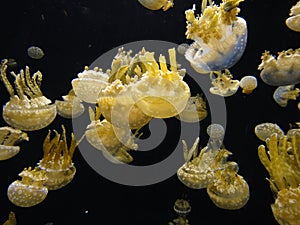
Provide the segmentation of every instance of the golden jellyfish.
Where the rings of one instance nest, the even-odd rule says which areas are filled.
[[[22,177],[22,180],[17,180],[10,184],[7,191],[7,195],[9,200],[14,204],[21,207],[30,207],[38,204],[42,202],[46,197],[48,193],[48,189],[43,184],[47,178],[45,171],[43,171],[37,168],[32,169],[30,166],[28,169],[26,168],[18,175]]]
[[[173,208],[176,213],[177,213],[179,217],[175,219],[174,218],[172,222],[169,222],[169,225],[189,225],[188,220],[186,217],[191,211],[191,206],[188,200],[184,199],[177,199],[174,204]]]
[[[7,59],[3,59],[1,63],[1,78],[5,85],[10,95],[10,101],[5,104],[3,108],[3,117],[6,122],[11,126],[17,129],[28,131],[38,130],[43,128],[49,125],[55,118],[57,113],[55,104],[51,104],[51,100],[45,97],[40,89],[41,85],[42,77],[42,73],[39,71],[35,73],[30,77],[29,67],[26,66],[25,73],[22,69],[18,75],[13,72],[11,72],[15,79],[15,91],[10,83],[6,75],[7,63]]]
[[[8,221],[7,219],[3,225],[16,225],[17,223],[16,216],[15,218],[15,213],[14,212],[10,212],[9,215]]]
[[[63,101],[59,100],[56,100],[55,103],[57,110],[57,114],[65,118],[74,118],[78,117],[83,114],[85,109],[83,104],[82,104],[80,99],[76,96],[74,91],[72,88],[67,95],[63,96],[62,95]]]
[[[83,71],[78,74],[78,78],[72,80],[71,83],[76,96],[82,101],[89,103],[96,103],[97,101],[98,96],[101,89],[105,88],[108,83],[108,77],[107,73],[104,73],[101,68],[96,67],[92,70],[90,69],[86,66]]]
[[[213,71],[217,71],[229,68],[235,65],[239,61],[243,54],[247,43],[247,26],[246,21],[242,18],[237,16],[240,10],[237,5],[244,0],[222,0],[222,2],[219,6],[210,1],[210,5],[207,6],[207,0],[202,0],[202,14],[199,16],[195,16],[195,7],[186,11],[185,12],[187,24],[186,38],[194,41],[186,51],[185,56],[195,70],[200,73],[207,73]]]
[[[11,158],[20,152],[20,147],[15,145],[24,140],[28,141],[29,139],[26,133],[16,129],[9,127],[1,127],[0,130],[0,160],[5,160]]]
[[[176,116],[176,118],[182,121],[191,123],[196,122],[198,122],[206,118],[207,116],[206,104],[202,97],[201,96],[197,94],[196,96],[191,96],[188,101],[183,111]]]
[[[242,93],[246,94],[250,94],[252,93],[255,88],[256,90],[257,84],[257,79],[253,76],[245,76],[240,80],[239,85],[242,89]]]
[[[168,50],[170,61],[170,70],[167,66],[165,57],[161,55],[159,57],[159,65],[154,58],[154,53],[147,52],[140,57],[141,62],[146,69],[146,71],[141,78],[131,84],[131,95],[137,106],[141,109],[143,113],[151,117],[160,118],[167,118],[175,116],[184,110],[190,96],[190,91],[189,87],[185,81],[183,81],[183,76],[178,67],[176,60],[176,52],[174,48]]]
[[[238,165],[234,162],[226,162],[224,166],[225,168],[221,170],[216,171],[215,179],[212,183],[207,186],[207,192],[210,198],[214,204],[220,208],[225,209],[232,210],[236,210],[241,208],[248,202],[250,193],[249,192],[249,187],[247,183],[243,178],[243,177],[237,174],[238,170]]]
[[[295,85],[288,85],[286,86],[279,86],[275,91],[273,95],[273,98],[278,105],[282,107],[286,107],[288,103],[289,100],[296,100],[296,99],[299,95],[300,90],[297,88],[295,88]]]
[[[265,122],[267,123],[263,123],[256,125],[254,131],[256,136],[261,140],[265,142],[268,138],[270,138],[273,133],[275,133],[279,136],[283,136],[284,134],[283,130],[276,124],[275,123],[271,123]]]
[[[28,56],[33,59],[39,59],[43,58],[45,54],[44,53],[42,49],[36,46],[32,46],[28,48],[27,51]]]
[[[172,7],[173,7],[173,0],[138,0],[138,2],[144,6],[146,8],[152,10],[156,10],[163,9],[163,11],[165,11]]]
[[[261,162],[270,175],[269,182],[270,187],[273,193],[275,193],[275,201],[271,206],[273,214],[278,223],[282,225],[298,225],[300,220],[300,155],[300,130],[297,132],[291,132],[289,136],[280,136],[274,133],[266,140],[267,150],[263,144],[258,147],[258,155]]]
[[[238,80],[234,80],[232,79],[233,77],[229,70],[226,69],[224,72],[220,71],[215,71],[210,74],[212,87],[209,89],[210,93],[221,96],[226,97],[234,95],[237,91],[239,87],[239,82]],[[215,76],[217,77],[213,78],[213,74],[217,75]]]
[[[295,4],[297,5],[292,6],[290,10],[290,17],[286,19],[285,24],[286,22],[287,27],[294,31],[299,32],[300,32],[300,1],[299,1]]]
[[[44,154],[42,159],[38,162],[38,167],[41,171],[45,171],[46,177],[47,175],[47,180],[42,184],[50,190],[56,190],[65,186],[72,181],[76,173],[76,169],[72,161],[72,158],[75,150],[80,141],[77,142],[73,133],[72,132],[70,146],[67,146],[66,131],[63,125],[62,127],[63,132],[61,136],[57,131],[54,130],[55,137],[51,139],[51,131],[49,131],[44,141],[43,146],[43,150]]]
[[[260,76],[263,81],[267,84],[273,86],[282,86],[298,84],[300,81],[300,75],[298,71],[300,70],[300,49],[292,50],[294,49],[289,49],[278,53],[277,59],[267,51],[264,52],[261,57],[262,61],[260,65],[258,66],[258,70],[261,70]]]

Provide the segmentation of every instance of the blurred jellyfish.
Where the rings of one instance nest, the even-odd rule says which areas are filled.
[[[265,141],[274,133],[275,133],[280,137],[284,135],[284,133],[280,127],[277,124],[273,123],[261,123],[256,126],[254,130],[255,134],[260,140]]]
[[[177,51],[179,54],[184,55],[187,50],[189,46],[188,44],[184,43],[183,43],[179,45],[178,44]]]
[[[257,81],[255,77],[253,76],[247,76],[243,77],[240,81],[239,85],[242,89],[242,91],[244,94],[248,94],[252,93],[252,92],[257,86]]]
[[[149,9],[152,10],[156,10],[163,9],[163,11],[165,11],[167,10],[173,6],[173,0],[138,0],[138,2],[144,6],[144,7]]]
[[[207,128],[207,134],[208,134],[210,138],[209,145],[212,149],[219,149],[223,142],[223,139],[225,134],[225,130],[223,126],[219,124],[210,124]]]
[[[273,86],[280,86],[291,85],[296,84],[300,82],[300,72],[299,74],[300,66],[300,49],[292,50],[294,49],[289,49],[278,53],[277,59],[271,55],[269,51],[266,51],[263,53],[261,58],[262,60],[261,64],[258,66],[258,70],[261,70],[260,76],[263,81],[267,84]]]
[[[290,9],[290,17],[286,19],[286,21],[285,22],[288,27],[289,28],[294,31],[299,32],[300,32],[300,1]]]
[[[17,64],[16,60],[12,58],[8,58],[7,61],[7,66],[11,68],[16,68],[18,64]]]
[[[174,218],[172,222],[169,222],[169,225],[189,225],[188,220],[186,217],[190,212],[191,211],[191,207],[190,202],[184,199],[177,199],[174,204],[173,208],[176,213],[177,213],[179,217],[175,219]]]
[[[273,95],[273,99],[282,107],[286,107],[289,100],[296,100],[296,99],[299,95],[300,90],[297,88],[294,89],[295,85],[288,85],[286,86],[279,86],[275,91]]]
[[[32,46],[27,49],[27,53],[29,57],[35,59],[39,59],[43,58],[44,54],[45,55],[42,49],[36,46]]]
[[[16,225],[17,223],[16,216],[15,218],[15,213],[14,212],[10,212],[9,215],[8,221],[7,219],[3,225]]]

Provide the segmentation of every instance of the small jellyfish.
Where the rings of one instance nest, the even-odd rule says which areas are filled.
[[[55,118],[57,113],[55,104],[51,104],[51,100],[50,100],[44,96],[40,88],[42,79],[42,74],[39,70],[30,77],[29,67],[26,66],[25,73],[22,69],[18,75],[11,71],[11,74],[15,79],[15,90],[9,81],[6,74],[7,65],[7,59],[2,60],[0,69],[1,71],[1,79],[5,85],[10,95],[10,101],[5,104],[3,108],[3,117],[6,122],[11,126],[17,129],[28,131],[38,130],[43,128],[49,125]]]
[[[3,225],[16,225],[17,223],[16,216],[15,218],[15,213],[14,212],[10,212],[9,215],[8,221],[7,219]]]
[[[7,191],[7,195],[10,201],[14,204],[21,207],[30,207],[38,204],[42,202],[46,197],[48,193],[48,189],[43,185],[44,181],[48,179],[45,172],[37,168],[32,169],[30,166],[28,169],[26,168],[18,175],[22,177],[22,180],[17,180],[10,184]]]
[[[292,8],[290,10],[290,17],[286,19],[285,24],[286,22],[287,27],[294,31],[299,32],[300,32],[300,1],[298,1],[296,5],[292,6]]]
[[[273,123],[264,123],[256,125],[254,131],[256,136],[261,140],[265,142],[268,138],[270,138],[273,133],[275,133],[280,136],[283,136],[284,134],[284,133],[280,127],[277,124]]]
[[[189,225],[188,220],[186,217],[190,212],[191,211],[191,207],[190,202],[184,199],[177,199],[174,204],[173,208],[176,213],[177,213],[179,217],[175,219],[174,218],[172,222],[169,222],[169,225]]]
[[[282,107],[286,107],[288,103],[289,100],[296,100],[296,99],[299,95],[300,90],[297,88],[295,88],[295,85],[288,85],[286,86],[279,86],[275,91],[273,95],[273,98],[278,105]]]
[[[242,89],[242,92],[245,94],[251,94],[253,90],[257,87],[257,79],[253,76],[244,76],[240,81],[239,85]]]
[[[224,137],[225,133],[225,130],[223,126],[219,124],[210,124],[207,128],[207,133],[211,139],[216,140],[220,140],[222,141]]]
[[[300,73],[298,72],[300,69],[300,49],[292,50],[294,49],[289,49],[278,53],[277,59],[271,55],[269,51],[266,51],[263,53],[261,58],[262,60],[261,64],[258,66],[258,70],[261,70],[260,76],[263,81],[267,84],[273,86],[282,86],[298,84],[300,81]]]
[[[47,180],[42,184],[50,190],[56,190],[61,188],[65,186],[72,181],[76,173],[76,169],[72,161],[72,158],[75,150],[80,141],[77,142],[73,133],[72,133],[71,137],[71,141],[69,149],[67,145],[66,134],[67,133],[63,125],[62,128],[63,132],[61,136],[57,131],[54,130],[56,136],[51,140],[50,136],[52,131],[49,131],[44,141],[43,146],[43,150],[44,154],[42,159],[38,162],[38,167],[41,171],[45,171],[46,177],[47,175]]]
[[[184,55],[187,50],[189,46],[188,44],[184,43],[179,45],[178,44],[177,51],[178,53],[182,55]]]
[[[0,130],[0,160],[5,160],[10,158],[16,155],[20,151],[20,147],[15,145],[24,140],[28,141],[29,139],[26,133],[25,133],[20,130],[14,129],[10,127],[1,127]]]
[[[108,83],[108,74],[101,71],[103,70],[96,67],[92,70],[91,70],[86,66],[84,69],[84,71],[78,74],[78,78],[72,80],[71,83],[76,96],[82,101],[89,103],[96,103],[98,98],[99,93],[101,89],[105,88]]]
[[[191,123],[198,122],[206,118],[207,115],[206,104],[202,97],[201,98],[198,94],[195,96],[190,97],[188,101],[184,110],[176,116],[176,118],[182,121]]]
[[[173,7],[173,0],[138,0],[138,2],[144,6],[144,7],[149,9],[152,10],[156,10],[163,9],[163,11],[165,11],[172,7]]]
[[[226,69],[224,72],[220,71],[217,71],[213,72],[210,74],[212,87],[209,89],[210,93],[221,96],[226,97],[234,95],[237,91],[239,87],[239,82],[238,80],[234,80],[232,79],[233,77],[229,70]],[[217,75],[216,76],[216,78],[213,78],[213,74]]]
[[[85,109],[83,104],[82,104],[80,100],[75,94],[73,89],[71,89],[67,95],[63,96],[62,95],[63,101],[57,100],[56,99],[55,103],[57,110],[57,114],[65,118],[74,118],[78,117],[83,114]]]
[[[42,49],[38,47],[34,46],[32,46],[28,48],[27,51],[28,56],[33,59],[39,59],[43,58],[44,54],[45,55]]]
[[[219,7],[213,3],[207,6],[207,1],[203,1],[202,10],[202,14],[199,16],[195,16],[195,8],[187,10],[185,12],[187,24],[186,38],[194,40],[194,41],[186,51],[185,56],[195,70],[200,73],[208,73],[212,71],[217,71],[229,68],[233,66],[239,61],[243,54],[247,43],[247,26],[246,21],[242,18],[237,16],[240,10],[237,6],[243,1],[239,0],[233,0],[231,1],[223,0]]]

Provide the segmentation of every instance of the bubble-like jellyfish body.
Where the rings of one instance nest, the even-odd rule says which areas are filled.
[[[206,7],[204,3],[201,16],[195,16],[193,8],[185,12],[187,21],[187,28],[186,35],[187,39],[195,40],[186,51],[185,56],[195,70],[200,73],[208,73],[208,72],[221,70],[229,68],[233,66],[239,61],[243,54],[247,43],[247,25],[244,19],[236,16],[240,10],[237,6],[241,0],[235,0],[231,1],[223,0],[219,7],[213,3]]]
[[[207,133],[211,139],[216,140],[220,140],[222,141],[225,134],[225,130],[223,126],[219,124],[210,124],[207,128]]]
[[[7,219],[3,225],[17,225],[17,221],[15,215],[15,213],[14,212],[10,212],[9,215],[8,221]]]
[[[44,54],[45,55],[42,49],[36,46],[32,46],[28,48],[27,51],[28,56],[33,59],[39,59],[43,58]]]
[[[257,79],[253,76],[245,76],[240,80],[239,85],[242,89],[242,92],[245,94],[251,94],[254,89],[256,89],[257,85]]]
[[[138,0],[138,2],[144,6],[144,7],[149,9],[152,10],[156,10],[163,9],[163,11],[165,11],[167,10],[173,6],[173,0]]]
[[[25,133],[20,130],[14,129],[10,127],[0,127],[0,160],[5,160],[11,158],[20,152],[20,147],[15,145],[24,140],[28,141],[29,139],[26,133]]]
[[[232,79],[233,77],[229,70],[226,69],[224,72],[220,71],[216,71],[212,73],[211,74],[211,78],[212,82],[211,83],[213,87],[212,87],[209,89],[210,93],[221,96],[226,97],[234,95],[237,91],[239,87],[239,82],[238,80],[234,80]],[[217,75],[215,76],[217,77],[213,78],[213,74]]]
[[[22,177],[22,180],[17,180],[10,184],[7,191],[7,195],[9,200],[14,204],[21,207],[30,207],[38,204],[42,202],[46,197],[48,193],[48,189],[43,185],[43,181],[47,180],[47,176],[45,175],[45,171],[42,171],[37,168],[32,169],[30,166],[28,169],[26,168],[18,175]]]
[[[128,127],[131,129],[138,129],[142,127],[148,123],[153,118],[143,113],[141,109],[137,107],[131,96],[131,89],[127,85],[123,85],[120,80],[115,80],[109,85],[100,92],[98,100],[98,105],[100,111],[107,121],[118,127]]]
[[[57,113],[55,104],[51,104],[51,100],[50,100],[44,96],[40,89],[41,85],[42,77],[42,73],[39,71],[34,74],[30,77],[29,67],[26,66],[25,73],[22,69],[18,75],[13,72],[10,73],[15,77],[15,90],[14,89],[10,83],[6,75],[7,63],[7,59],[3,59],[1,63],[1,78],[5,85],[10,95],[10,101],[5,104],[3,108],[3,117],[6,122],[11,126],[17,129],[28,131],[37,130],[41,129],[49,125],[55,118]],[[17,92],[15,95],[15,91]]]
[[[184,110],[176,116],[176,118],[182,121],[191,123],[196,122],[198,122],[206,118],[207,116],[206,104],[202,97],[201,97],[198,95],[197,95],[189,98],[189,99]]]
[[[243,178],[243,177],[237,174],[238,166],[235,162],[227,162],[224,169],[216,172],[216,175],[213,183],[209,184],[207,188],[207,192],[210,198],[216,206],[220,208],[232,210],[240,209],[248,202],[249,198],[249,187],[247,183]]]
[[[170,71],[167,67],[165,56],[160,55],[159,60],[159,65],[154,58],[154,52],[146,52],[140,59],[147,72],[145,72],[139,80],[131,84],[131,91],[132,97],[138,107],[148,116],[158,118],[167,118],[175,116],[184,110],[190,96],[190,91],[189,87],[178,70],[178,66],[176,62],[176,53],[174,48],[169,50],[170,66]]]
[[[96,66],[93,70],[91,70],[86,66],[84,69],[84,71],[78,74],[78,78],[72,80],[71,83],[76,96],[82,101],[89,103],[96,103],[98,98],[99,93],[101,89],[105,88],[108,83],[108,80],[109,76]]]
[[[288,103],[289,100],[296,100],[296,99],[299,95],[300,90],[297,88],[295,88],[295,85],[288,85],[286,86],[279,86],[275,91],[273,95],[273,98],[278,105],[282,107],[286,107]]]
[[[292,30],[298,32],[300,32],[300,1],[298,1],[296,5],[292,6],[292,8],[290,10],[290,17],[286,19],[285,24]]]
[[[69,148],[67,147],[66,132],[64,126],[61,127],[63,131],[61,135],[56,131],[54,129],[55,137],[51,139],[51,131],[49,130],[48,134],[45,139],[43,145],[43,150],[44,154],[42,159],[39,161],[38,166],[39,169],[46,172],[47,180],[43,184],[50,190],[56,190],[61,188],[65,186],[72,181],[76,173],[76,169],[72,161],[73,154],[79,142],[77,142],[73,133],[72,132],[71,138],[71,142]]]
[[[63,101],[59,100],[56,100],[55,103],[57,110],[57,114],[65,118],[74,118],[78,117],[83,114],[85,109],[83,104],[82,104],[80,100],[75,94],[73,90],[72,88],[69,93],[67,95],[63,96],[62,95]]]
[[[270,123],[266,122],[268,123],[263,123],[256,125],[254,131],[256,136],[261,140],[265,142],[268,138],[270,138],[273,133],[276,133],[279,137],[284,136],[284,132],[283,131],[277,124],[273,123]]]
[[[289,49],[278,53],[277,59],[271,55],[269,51],[266,51],[263,53],[261,58],[262,60],[261,64],[258,66],[258,70],[262,70],[260,74],[261,79],[267,84],[273,86],[281,86],[292,85],[296,84],[300,82],[300,72],[299,74],[300,66],[300,49],[292,50],[294,49]]]

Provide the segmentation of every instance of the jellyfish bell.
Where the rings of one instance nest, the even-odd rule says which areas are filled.
[[[172,7],[173,7],[173,0],[138,0],[138,2],[144,6],[144,7],[149,9],[152,10],[156,10],[163,9],[163,11],[165,11]]]
[[[251,94],[253,90],[257,87],[257,79],[253,76],[244,76],[240,81],[239,85],[242,89],[242,92],[245,94]]]
[[[285,24],[286,22],[287,27],[294,31],[299,32],[300,32],[300,1],[298,1],[296,5],[293,6],[290,10],[290,17],[286,19]]]
[[[28,56],[33,59],[39,59],[43,58],[45,54],[44,53],[42,49],[36,46],[32,46],[28,48],[27,51]]]
[[[280,86],[274,91],[273,98],[278,105],[282,107],[286,107],[288,103],[289,100],[296,100],[296,99],[299,95],[300,90],[297,88],[295,88],[295,85],[288,85],[284,86]]]
[[[275,133],[280,136],[283,136],[284,134],[283,130],[276,124],[274,123],[265,122],[267,123],[263,123],[256,125],[254,130],[255,134],[260,140],[265,141],[269,138],[270,138],[273,133]]]

